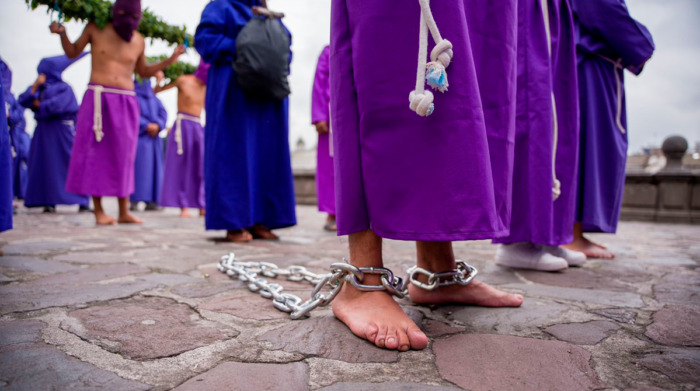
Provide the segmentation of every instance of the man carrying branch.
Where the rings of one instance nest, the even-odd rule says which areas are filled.
[[[134,166],[139,126],[139,107],[132,76],[135,72],[145,79],[175,63],[184,50],[184,46],[178,46],[169,59],[148,66],[144,52],[145,42],[143,37],[137,30],[142,14],[140,0],[116,0],[112,10],[114,20],[101,29],[93,22],[88,23],[80,37],[73,43],[68,39],[65,28],[56,22],[50,25],[51,32],[60,35],[62,47],[69,58],[76,58],[90,43],[92,54],[92,69],[89,86],[84,96],[77,118],[75,139],[70,162],[66,190],[78,194],[89,194],[93,197],[95,218],[98,225],[113,225],[119,223],[144,223],[130,213],[128,196],[134,192]],[[104,212],[101,201],[103,196],[117,196],[119,204],[119,217],[115,219]]]

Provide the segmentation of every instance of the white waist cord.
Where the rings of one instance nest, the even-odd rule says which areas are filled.
[[[621,58],[616,61],[613,60],[601,55],[597,55],[601,58],[609,62],[614,66],[614,70],[616,82],[617,105],[616,120],[616,124],[621,132],[621,133],[625,134],[626,130],[621,121],[622,113],[622,103],[623,95],[622,86],[621,71],[624,71],[624,67],[622,65],[622,60]]]
[[[200,119],[201,118],[181,113],[178,113],[177,118],[175,135],[175,139],[177,146],[177,154],[180,155],[184,154],[182,139],[182,128],[181,124],[182,120],[189,120],[195,122],[200,123]]]
[[[552,160],[552,176],[553,180],[552,185],[553,200],[555,200],[561,195],[561,184],[556,175],[556,158],[558,143],[558,120],[556,100],[553,89],[551,95],[553,115],[553,137]],[[547,39],[547,45],[550,62],[550,69],[551,67],[551,45],[552,45],[550,24],[548,6],[547,0],[540,0]],[[554,81],[552,78],[552,90],[554,87]]]
[[[453,56],[452,45],[448,40],[442,38],[440,34],[430,8],[430,0],[419,0],[421,9],[418,60],[415,89],[409,95],[409,107],[420,116],[428,116],[432,114],[434,110],[434,96],[430,91],[426,91],[424,86],[426,82],[432,87],[444,93],[447,89],[449,85],[447,81],[446,69],[449,65]],[[431,52],[431,62],[426,64],[428,40],[428,32],[429,30],[436,45]],[[428,74],[426,78],[426,67]]]
[[[103,93],[109,93],[132,96],[136,96],[134,91],[106,88],[101,85],[89,85],[88,88],[94,92],[94,107],[93,130],[95,134],[95,138],[97,142],[101,142],[104,136],[103,129],[101,97]]]

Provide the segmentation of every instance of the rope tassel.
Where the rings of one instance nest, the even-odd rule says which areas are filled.
[[[419,43],[418,63],[415,89],[409,95],[409,107],[419,115],[427,117],[434,112],[434,97],[431,92],[424,89],[426,83],[431,87],[443,93],[447,91],[449,85],[446,72],[446,69],[449,65],[453,56],[452,44],[447,40],[442,38],[438,29],[430,8],[430,0],[419,0],[421,9]],[[428,31],[436,44],[430,54],[431,62],[427,64]]]

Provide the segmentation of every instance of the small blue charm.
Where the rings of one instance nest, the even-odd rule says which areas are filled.
[[[434,68],[427,71],[426,78],[427,84],[432,87],[439,90],[446,87],[447,80],[445,71],[438,69]]]

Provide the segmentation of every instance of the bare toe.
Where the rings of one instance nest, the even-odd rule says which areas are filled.
[[[413,349],[420,350],[426,348],[428,344],[428,339],[426,335],[422,331],[416,327],[410,327],[407,332],[407,336],[409,340],[410,346]]]
[[[373,343],[375,343],[378,333],[379,329],[378,328],[375,324],[370,324],[369,326],[368,324],[365,334],[365,338],[369,341]]]
[[[397,349],[398,347],[398,342],[397,329],[393,327],[392,327],[388,329],[387,336],[385,343],[385,347],[388,349]]]
[[[379,330],[377,336],[375,340],[375,344],[380,347],[385,347],[388,329],[388,327],[384,325],[383,325],[379,327]]]

